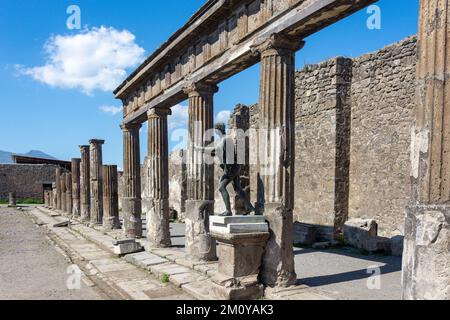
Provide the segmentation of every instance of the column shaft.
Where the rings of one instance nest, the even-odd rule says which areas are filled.
[[[120,229],[119,213],[118,202],[118,183],[117,166],[107,165],[102,166],[103,188],[103,205],[104,209],[103,222],[103,226],[107,229]]]
[[[102,140],[90,140],[90,190],[91,194],[90,209],[90,225],[101,225],[103,221],[103,204],[102,169],[102,146],[105,142]]]
[[[218,91],[216,86],[200,84],[194,84],[185,89],[189,99],[189,138],[187,156],[187,183],[186,220],[186,251],[194,258],[204,260],[216,260],[216,249],[215,242],[209,234],[209,215],[214,215],[214,171],[213,158],[193,146],[204,147],[210,145],[213,141],[213,94]]]
[[[86,222],[90,222],[90,157],[89,146],[80,146],[81,157],[80,170],[80,213],[81,221]]]
[[[72,175],[72,213],[74,217],[79,217],[80,215],[80,171],[81,159],[77,158],[73,158],[72,161],[71,165]]]
[[[67,173],[65,174],[66,180],[66,184],[65,182],[66,188],[66,211],[70,216],[72,213],[72,177],[71,173]]]
[[[65,172],[60,175],[61,199],[61,210],[64,212],[68,211],[67,210],[67,200],[66,191],[67,193],[66,184],[66,174]]]
[[[449,226],[450,216],[450,81],[450,0],[421,0],[418,39],[418,51],[416,109],[416,116],[412,131],[411,159],[412,163],[412,203],[407,209],[402,275],[403,299],[450,299],[450,249],[450,230]]]
[[[144,191],[143,206],[148,209],[146,214],[147,220],[147,238],[154,247],[167,247],[171,246],[169,212],[169,187],[168,164],[168,142],[167,117],[170,113],[170,109],[165,109],[159,108],[148,111],[148,155],[146,158],[144,167],[146,171],[145,176],[147,180],[146,187]]]
[[[140,124],[125,124],[121,126],[123,133],[123,161],[124,171],[123,175],[124,191],[124,196],[122,200],[123,224],[124,234],[128,237],[138,238],[142,237],[142,225],[141,182],[140,153],[139,136]]]
[[[61,205],[61,171],[62,171],[60,167],[59,167],[55,169],[55,184],[56,192],[56,207],[53,209],[60,210],[61,210],[62,206]]]
[[[263,260],[262,277],[263,283],[269,286],[287,286],[295,283],[296,279],[293,251],[293,220],[294,182],[295,128],[294,121],[295,99],[295,51],[302,46],[303,42],[276,34],[252,49],[261,54],[261,70],[259,107],[260,107],[258,154],[260,185],[257,190],[263,190],[263,195],[258,196],[259,199],[264,199],[264,203],[260,205],[269,224],[271,233]]]

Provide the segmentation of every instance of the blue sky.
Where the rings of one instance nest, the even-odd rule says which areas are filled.
[[[22,153],[36,148],[63,160],[79,156],[78,145],[87,143],[90,138],[101,138],[106,140],[104,148],[104,163],[116,164],[122,167],[122,134],[120,129],[121,113],[112,113],[120,104],[109,89],[111,79],[120,80],[133,70],[135,62],[149,55],[183,24],[206,0],[177,0],[169,1],[147,0],[83,0],[0,0],[0,90],[1,94],[0,107],[2,118],[0,129],[0,150]],[[297,68],[338,56],[355,57],[381,48],[417,32],[418,0],[380,0],[377,4],[381,9],[381,30],[369,30],[366,25],[369,14],[363,10],[306,39],[306,45],[296,56]],[[259,64],[219,84],[220,90],[215,97],[215,111],[222,117],[238,103],[251,104],[257,102],[259,91]],[[77,77],[62,78],[58,68],[52,66],[58,58],[64,59],[68,54],[71,58],[70,62],[75,69],[82,63],[83,76],[94,77],[93,83],[82,87]],[[124,52],[108,61],[100,54],[85,55],[79,60],[77,45],[86,40],[97,45],[107,53],[117,47]],[[66,25],[68,15],[65,10],[71,5],[78,5],[81,10],[82,30],[69,30]],[[181,126],[187,110],[180,106],[175,109],[171,129]],[[141,131],[142,157],[146,154],[146,127]],[[114,66],[111,70],[101,67],[102,63]],[[86,33],[90,38],[75,37]]]

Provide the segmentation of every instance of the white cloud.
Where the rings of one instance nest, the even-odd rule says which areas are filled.
[[[231,112],[226,110],[222,111],[220,111],[216,116],[215,122],[217,123],[221,122],[227,125],[231,115]]]
[[[58,35],[50,37],[44,47],[48,57],[45,65],[34,67],[19,67],[20,72],[52,87],[68,89],[78,89],[87,94],[91,94],[93,90],[112,91],[123,81],[127,73],[126,69],[134,67],[143,61],[145,50],[135,43],[135,36],[130,32],[126,30],[119,31],[112,27],[102,26],[98,28],[86,29],[77,35]]]
[[[187,128],[189,116],[188,115],[188,108],[189,107],[178,104],[171,108],[172,114],[172,115],[168,117],[168,126],[169,130],[175,129],[178,128]]]
[[[109,113],[115,116],[116,115],[122,111],[122,109],[121,107],[111,106],[104,105],[100,107],[100,110],[105,113]]]

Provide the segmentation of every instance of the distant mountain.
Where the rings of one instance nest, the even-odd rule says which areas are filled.
[[[14,154],[27,156],[32,157],[57,160],[56,159],[56,158],[38,150],[32,150],[24,154],[14,153],[6,151],[1,151],[0,149],[0,163],[7,164],[13,163],[12,161],[12,157],[10,157]]]

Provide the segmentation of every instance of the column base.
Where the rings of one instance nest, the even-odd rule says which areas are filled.
[[[295,271],[293,247],[293,219],[292,212],[284,207],[283,203],[266,203],[264,206],[264,216],[269,224],[269,228],[270,236],[268,240],[263,258],[263,262],[261,276],[262,283],[267,286],[272,287],[287,287],[296,283],[297,277]]]
[[[170,227],[169,214],[169,203],[168,199],[159,199],[145,198],[142,199],[143,207],[147,208],[146,218],[147,220],[147,239],[152,247],[171,247]]]
[[[209,216],[214,214],[214,200],[186,200],[186,216],[185,220],[186,228],[186,251],[192,258],[196,260],[213,261],[217,260],[216,251],[216,243],[209,232]]]
[[[450,205],[415,205],[407,207],[407,213],[405,225],[405,233],[402,274],[403,298],[407,300],[421,300],[425,299],[440,300],[450,300],[450,231],[449,227],[450,221]]]
[[[142,220],[141,216],[142,212],[141,205],[141,199],[137,198],[123,198],[122,201],[123,223],[123,228],[125,237],[134,238],[142,238]]]
[[[120,222],[118,217],[111,217],[105,218],[104,216],[102,225],[105,230],[109,230],[120,229]]]

